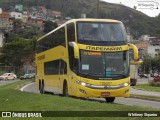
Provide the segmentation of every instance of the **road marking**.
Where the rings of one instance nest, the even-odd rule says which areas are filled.
[[[30,83],[24,86],[20,89],[20,91],[24,91],[25,88],[32,84],[34,84],[34,82],[32,83]]]

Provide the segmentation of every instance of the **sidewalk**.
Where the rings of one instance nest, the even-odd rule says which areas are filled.
[[[155,96],[160,97],[160,92],[149,91],[136,89],[133,87],[131,87],[131,91],[130,92],[131,94],[140,95],[153,96]]]

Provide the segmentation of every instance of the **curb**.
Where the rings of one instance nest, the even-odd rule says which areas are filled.
[[[135,86],[131,87],[134,89],[145,91],[153,92],[157,92],[159,91],[148,90],[143,89],[139,88],[135,88]],[[159,92],[159,93],[160,93],[160,92]]]
[[[139,95],[139,94],[131,94],[130,98],[142,99],[142,100],[150,100],[150,101],[156,101],[156,102],[160,102],[160,98],[159,99],[157,98],[157,99],[152,98],[152,95],[151,98],[148,98],[142,95]],[[153,90],[145,90],[145,89],[135,88],[135,86],[133,86],[132,88],[137,90],[148,91],[148,92],[157,92],[158,93],[157,91],[153,91]],[[159,92],[160,93],[160,92]]]
[[[151,90],[147,90],[139,88],[136,88],[134,85],[132,88],[137,90],[148,91],[153,91]],[[155,91],[154,90],[154,92],[155,92]]]
[[[20,88],[20,91],[24,91],[25,88],[30,85],[34,83],[35,82],[30,82],[32,83],[28,83],[24,84],[24,86]]]
[[[129,98],[136,98],[136,99],[149,100],[149,101],[156,101],[156,102],[160,102],[160,99],[153,99],[153,98],[148,98],[144,96],[143,98],[143,95],[139,95],[139,96],[134,96],[135,94],[131,94],[131,96]],[[133,96],[132,96],[133,95]]]

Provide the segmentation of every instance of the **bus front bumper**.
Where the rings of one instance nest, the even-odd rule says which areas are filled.
[[[106,88],[102,89],[98,88],[100,89],[85,87],[87,86],[77,85],[75,92],[75,96],[80,97],[129,97],[130,95],[130,88],[129,84],[128,86],[121,87],[123,88],[108,89]]]

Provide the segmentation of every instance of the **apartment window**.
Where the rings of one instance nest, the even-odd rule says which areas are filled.
[[[155,49],[155,52],[159,52],[160,50],[160,49]]]

